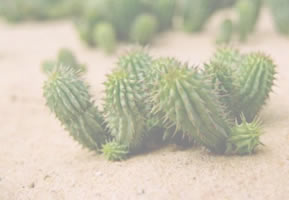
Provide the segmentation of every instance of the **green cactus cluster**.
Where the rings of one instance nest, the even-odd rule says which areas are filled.
[[[115,48],[117,41],[132,41],[144,45],[152,41],[152,40],[157,33],[171,28],[174,15],[176,0],[158,0],[154,1],[138,0],[86,0],[84,4],[83,14],[75,20],[76,27],[81,38],[88,46],[97,46],[108,51],[110,54]],[[98,30],[101,23],[101,31],[96,31]],[[104,40],[99,39],[104,37]]]
[[[48,106],[73,137],[77,141],[89,149],[101,152],[109,160],[122,160],[134,154],[146,151],[151,141],[160,145],[169,141],[180,145],[197,144],[202,145],[212,152],[218,154],[225,154],[244,155],[254,153],[257,146],[261,145],[260,138],[262,131],[262,124],[258,117],[258,113],[268,98],[273,86],[276,67],[271,59],[262,53],[241,54],[238,50],[230,48],[218,49],[209,63],[203,68],[187,65],[174,58],[153,58],[145,51],[140,49],[131,51],[120,57],[114,70],[108,75],[104,84],[105,88],[105,96],[103,100],[103,110],[101,111],[94,105],[86,84],[76,69],[57,66],[50,74],[44,86],[44,94]]]
[[[60,67],[60,66],[64,67],[68,67],[71,68],[80,73],[82,73],[86,72],[86,67],[84,64],[80,64],[76,58],[73,52],[69,49],[65,48],[61,48],[58,53],[56,60],[45,60],[42,64],[42,71],[46,74],[48,74],[54,71],[56,67]]]
[[[81,5],[80,1],[76,0],[12,0],[14,1],[8,0],[1,0],[0,9],[0,14],[8,21],[14,23],[23,21],[28,20],[41,20],[56,19],[65,17],[69,17],[79,15],[81,12]]]

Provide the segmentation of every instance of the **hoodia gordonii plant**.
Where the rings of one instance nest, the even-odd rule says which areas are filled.
[[[74,70],[69,67],[58,66],[49,74],[49,78],[45,83],[43,88],[44,90],[44,96],[46,100],[46,104],[55,115],[56,117],[70,134],[73,138],[85,147],[91,150],[99,150],[104,142],[109,139],[109,135],[106,132],[103,118],[92,100],[91,96],[88,91],[88,87],[81,79],[77,71]]]
[[[116,69],[108,75],[105,84],[104,111],[100,112],[94,105],[86,85],[78,72],[68,67],[55,67],[44,84],[44,94],[48,106],[64,126],[77,141],[87,148],[102,152],[108,160],[121,160],[132,154],[147,150],[150,141],[157,140],[159,145],[164,144],[159,138],[158,131],[163,138],[184,145],[182,137],[191,144],[195,142],[207,147],[210,151],[220,154],[236,154],[240,155],[253,153],[257,146],[261,144],[259,138],[262,131],[260,122],[256,119],[256,115],[268,96],[274,80],[275,66],[269,58],[260,53],[255,53],[244,55],[229,48],[218,51],[213,59],[203,71],[184,64],[173,58],[159,58],[154,60],[143,50],[132,51],[120,57]],[[232,124],[235,119],[237,124]]]

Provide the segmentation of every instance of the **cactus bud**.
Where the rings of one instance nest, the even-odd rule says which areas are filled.
[[[257,118],[256,118],[250,123],[246,122],[246,119],[244,115],[241,115],[241,123],[236,122],[236,125],[232,128],[232,132],[231,135],[228,140],[227,153],[239,154],[240,155],[250,154],[254,153],[257,146],[261,144],[262,144],[259,139],[262,132],[261,121]]]

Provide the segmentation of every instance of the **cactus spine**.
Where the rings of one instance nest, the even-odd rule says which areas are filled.
[[[217,96],[206,81],[199,74],[196,69],[191,69],[179,63],[178,65],[170,67],[165,73],[161,73],[160,80],[156,83],[152,95],[152,99],[154,103],[153,111],[165,113],[164,114],[163,118],[168,124],[175,125],[177,130],[182,130],[191,137],[193,137],[198,142],[202,144],[212,151],[218,153],[224,153],[226,149],[226,139],[230,133],[230,129],[228,123],[225,118],[222,106],[219,104]]]
[[[68,67],[57,67],[49,74],[49,78],[44,85],[44,96],[46,99],[47,105],[50,109],[60,121],[67,131],[68,130],[72,137],[81,144],[89,149],[98,151],[103,143],[109,138],[106,132],[102,116],[98,109],[94,105],[90,95],[88,92],[88,87],[79,77],[78,72]]]

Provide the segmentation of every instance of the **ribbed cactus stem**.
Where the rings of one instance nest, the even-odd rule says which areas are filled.
[[[218,153],[224,153],[226,149],[226,139],[230,133],[230,129],[224,113],[223,107],[219,104],[217,95],[215,93],[211,88],[209,83],[205,81],[197,71],[197,70],[186,67],[179,63],[178,65],[170,67],[167,72],[161,74],[160,79],[156,84],[152,95],[152,99],[154,103],[154,112],[160,112],[164,113],[163,119],[170,124],[175,125],[177,130],[182,130],[191,137],[192,137],[198,142],[202,144],[212,151]]]
[[[88,87],[79,77],[76,71],[68,67],[59,67],[54,68],[54,71],[49,74],[49,78],[44,85],[44,95],[47,105],[60,121],[65,128],[71,135],[74,139],[84,146],[92,150],[99,150],[104,142],[108,139],[108,135],[105,130],[105,125],[101,114],[95,106],[88,91]]]
[[[108,74],[108,79],[105,83],[105,90],[106,94],[105,101],[105,120],[107,123],[112,135],[117,143],[127,146],[130,151],[134,151],[140,148],[143,143],[142,143],[145,132],[145,117],[142,111],[142,98],[140,94],[141,88],[139,84],[135,83],[134,79],[130,77],[129,73],[122,69],[118,69],[109,75]]]
[[[212,82],[212,88],[218,91],[219,96],[221,101],[227,108],[230,113],[232,118],[236,117],[235,116],[233,111],[236,106],[236,93],[238,93],[238,89],[235,84],[235,81],[238,76],[238,72],[240,67],[240,63],[241,63],[244,57],[238,50],[233,48],[226,47],[224,48],[219,48],[216,52],[213,57],[208,64],[205,64],[205,74]]]
[[[240,72],[239,77],[237,80],[237,87],[240,88],[238,92],[238,97],[236,106],[237,110],[237,115],[239,116],[243,113],[248,122],[252,121],[265,103],[268,98],[274,84],[275,77],[276,71],[276,66],[273,62],[271,58],[267,56],[262,53],[251,53],[245,58],[240,67]],[[239,105],[239,110],[237,106],[237,105]]]

